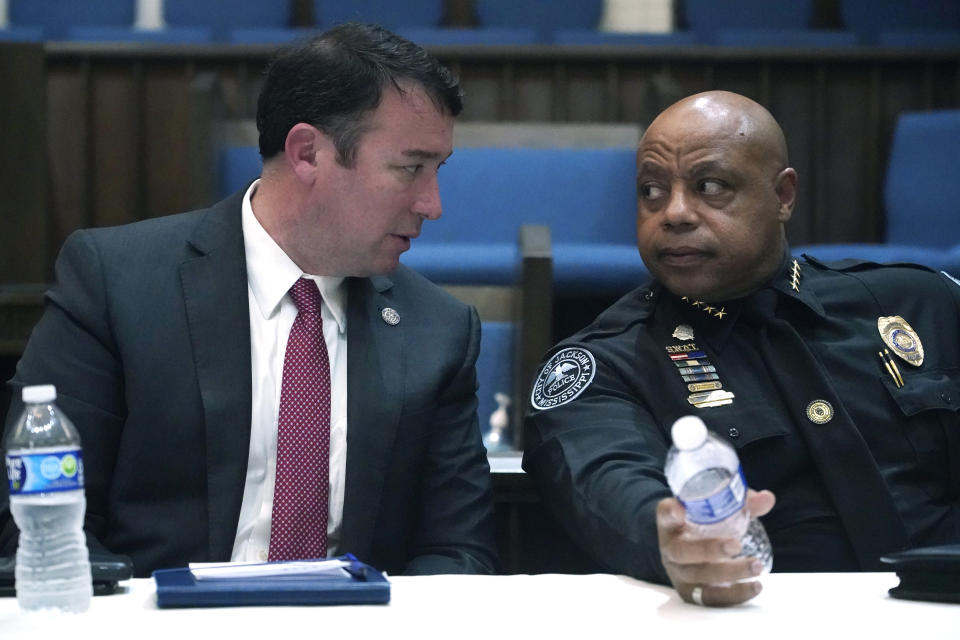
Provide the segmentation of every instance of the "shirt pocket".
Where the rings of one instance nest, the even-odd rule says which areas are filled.
[[[960,407],[960,369],[946,369],[912,370],[902,365],[899,369],[905,383],[903,387],[897,388],[890,376],[883,376],[882,381],[901,410],[907,416],[914,416],[926,411],[941,410],[956,413]]]
[[[959,452],[950,448],[956,449],[960,438],[960,368],[917,369],[899,366],[905,385],[898,389],[890,376],[883,376],[882,381],[896,405],[903,414],[904,434],[914,450],[919,467],[927,473],[938,475],[949,474],[949,466],[956,463]]]
[[[788,437],[792,432],[789,426],[784,423],[784,413],[779,411],[768,402],[752,401],[738,397],[729,405],[704,409],[696,412],[704,421],[708,428],[738,450],[775,438]]]

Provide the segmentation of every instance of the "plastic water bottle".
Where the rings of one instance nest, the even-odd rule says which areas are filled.
[[[751,518],[746,506],[747,485],[736,453],[733,447],[709,431],[701,419],[695,416],[684,416],[677,420],[672,427],[673,446],[666,457],[665,474],[672,492],[685,507],[687,522],[692,532],[700,538],[732,537],[740,540],[742,549],[740,556],[756,557],[762,561],[766,572],[771,571],[773,559],[769,540],[761,522],[755,518]]]
[[[4,444],[10,493],[10,511],[20,531],[15,570],[15,586],[19,605],[23,610],[56,609],[78,613],[88,609],[92,593],[91,569],[83,529],[85,502],[81,448],[78,433],[71,422],[54,403],[57,389],[51,385],[23,387],[22,394],[25,409],[18,422],[7,436]]]

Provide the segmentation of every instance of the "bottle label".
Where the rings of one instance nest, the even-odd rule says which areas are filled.
[[[84,489],[84,480],[82,454],[80,449],[51,452],[6,455],[6,465],[9,484],[10,495],[23,495],[40,493]]]
[[[686,510],[688,519],[695,523],[705,525],[720,522],[740,511],[745,506],[746,488],[746,483],[742,467],[738,467],[737,473],[733,475],[728,484],[718,492],[706,498],[698,500],[680,500]]]

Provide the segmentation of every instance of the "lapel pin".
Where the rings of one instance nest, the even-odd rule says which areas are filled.
[[[389,325],[394,326],[400,323],[400,316],[398,312],[392,308],[388,307],[381,310],[381,316],[383,321]]]
[[[808,419],[816,424],[824,424],[830,421],[835,413],[832,406],[827,400],[818,399],[809,403],[806,410]]]

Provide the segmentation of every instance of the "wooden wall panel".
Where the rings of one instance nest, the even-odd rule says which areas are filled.
[[[47,149],[43,115],[45,90],[43,79],[44,55],[42,48],[34,44],[2,44],[0,48],[0,84],[4,92],[0,102],[0,135],[4,150],[0,156],[0,224],[0,282],[43,282],[46,278],[48,221],[45,214],[48,190],[46,182]]]
[[[752,62],[740,61],[730,61],[714,65],[711,81],[711,86],[705,88],[731,91],[742,94],[761,103],[767,102],[766,97],[761,95],[761,86],[758,65]]]
[[[816,242],[826,239],[837,242],[880,241],[881,225],[877,219],[879,202],[874,193],[880,178],[877,147],[880,143],[876,129],[876,118],[870,114],[870,104],[862,98],[871,91],[869,78],[858,65],[830,65],[822,67],[821,94],[825,93],[825,107],[822,113],[823,125],[811,133],[816,136],[817,147],[814,157],[816,180],[814,198],[816,227],[811,241]]]
[[[517,67],[513,75],[515,96],[513,108],[514,112],[512,120],[529,122],[546,121],[552,120],[553,104],[555,100],[552,77],[555,65],[548,62],[527,64]],[[469,102],[473,97],[467,93],[465,100]]]
[[[191,165],[191,136],[196,134],[191,130],[190,89],[192,79],[191,64],[167,65],[150,65],[145,82],[144,93],[146,108],[144,123],[145,144],[143,152],[146,163],[146,216],[151,217],[181,212],[190,208],[190,190],[188,186],[192,176],[188,169]]]
[[[808,73],[793,64],[776,70],[772,75],[768,99],[762,102],[780,123],[788,142],[789,152],[789,164],[798,172],[798,186],[797,203],[791,220],[787,226],[788,241],[792,244],[804,244],[816,235],[816,205],[815,196],[817,181],[817,174],[815,158],[818,145],[817,137],[809,135],[809,128],[818,104],[815,96],[805,90]]]
[[[48,69],[46,75],[47,103],[46,120],[50,189],[48,204],[48,217],[52,247],[48,254],[55,255],[63,241],[72,230],[93,225],[90,201],[92,167],[90,145],[91,132],[88,77],[89,65],[82,60],[54,69]],[[52,273],[52,262],[45,267],[46,273]]]
[[[144,170],[141,133],[143,129],[142,64],[112,64],[101,66],[91,77],[90,85],[91,123],[92,133],[91,138],[93,167],[90,172],[91,203],[93,224],[97,226],[119,225],[137,218],[143,207],[142,183]]]
[[[508,116],[502,112],[501,95],[503,91],[501,84],[502,77],[500,65],[482,62],[478,63],[462,62],[460,66],[460,81],[464,96],[464,107],[461,117],[466,120],[511,120]]]
[[[608,74],[609,68],[607,64],[599,63],[581,63],[571,62],[565,65],[566,72],[563,83],[558,87],[560,99],[566,106],[563,120],[574,122],[606,122],[612,120],[610,113],[610,106],[615,104],[609,92]]]

